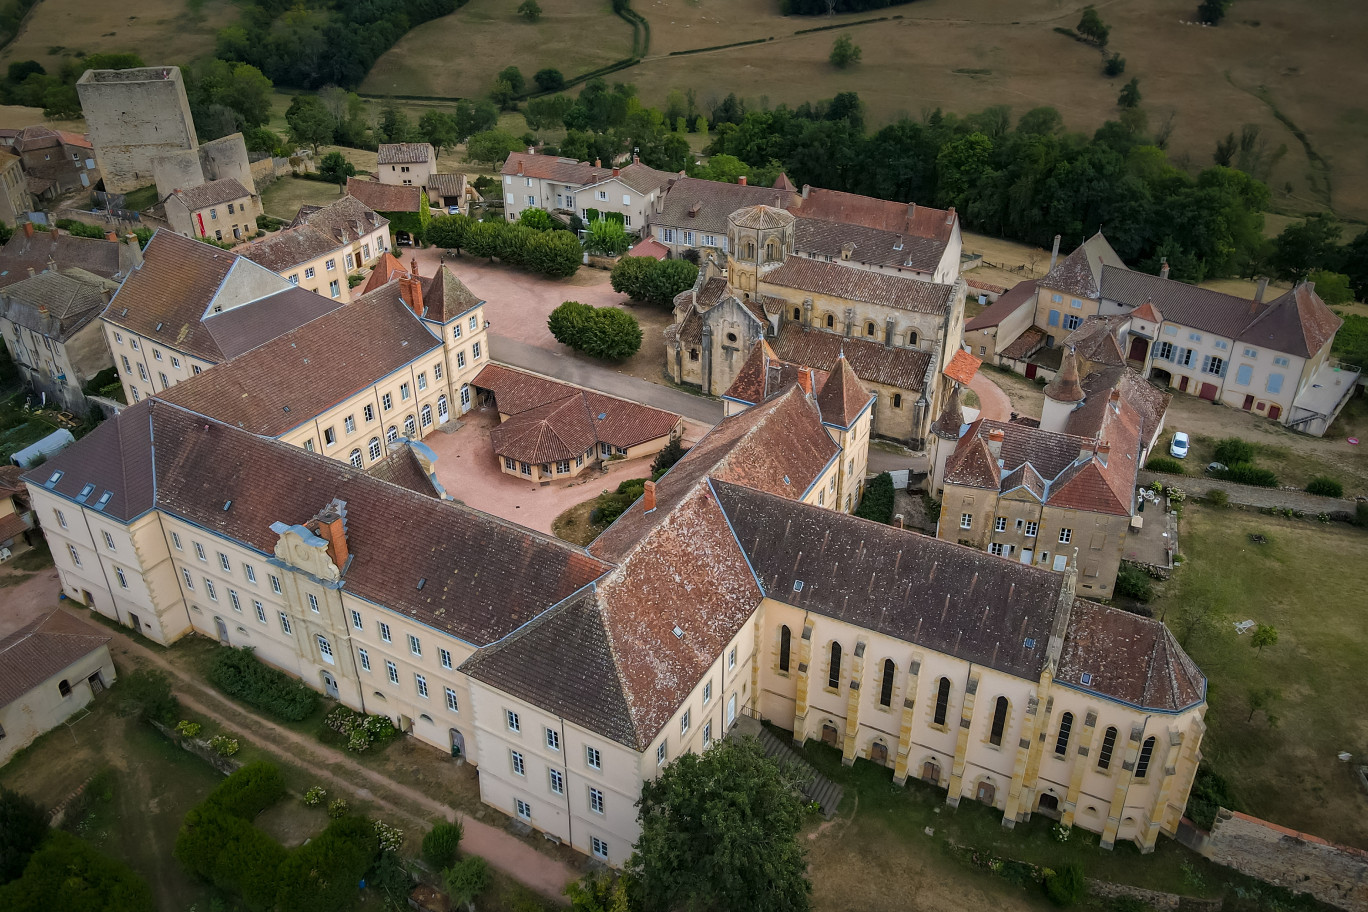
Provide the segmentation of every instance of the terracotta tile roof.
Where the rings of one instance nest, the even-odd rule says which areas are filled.
[[[0,465],[0,496],[7,496],[15,494],[23,494],[26,490],[25,486],[21,479],[26,469],[12,465]]]
[[[942,210],[911,203],[904,203],[837,191],[805,186],[803,194],[794,200],[789,209],[798,216],[904,234],[908,236],[948,241],[957,220],[953,210]]]
[[[178,189],[174,192],[181,202],[192,212],[242,199],[251,195],[240,182],[232,178],[226,178],[205,183],[194,187]]]
[[[1315,293],[1312,283],[1300,283],[1293,289],[1276,299],[1244,329],[1237,340],[1305,358],[1312,358],[1331,341],[1343,322]]]
[[[12,237],[0,250],[0,288],[28,278],[30,267],[36,273],[55,267],[59,270],[78,268],[107,279],[122,278],[121,243],[101,238],[76,237],[64,231],[35,232],[31,237],[21,230],[15,230]]]
[[[578,548],[450,501],[444,501],[375,478],[345,463],[195,415],[163,400],[151,399],[129,408],[53,458],[25,479],[38,485],[57,469],[65,472],[56,489],[74,498],[88,475],[117,479],[114,503],[144,502],[165,511],[270,556],[277,540],[272,523],[304,524],[335,498],[347,504],[347,538],[352,561],[344,579],[348,591],[480,647],[508,634],[604,574],[610,568]],[[118,468],[110,443],[126,437],[137,442],[135,459]],[[155,460],[150,442],[155,428]]]
[[[1158,324],[1163,322],[1163,318],[1161,313],[1150,300],[1146,300],[1144,303],[1131,312],[1130,316],[1136,319]]]
[[[659,205],[660,210],[650,218],[652,224],[722,237],[726,234],[729,215],[745,206],[764,205],[783,207],[793,198],[793,194],[769,188],[713,181],[695,178],[680,177],[670,185]]]
[[[966,284],[971,288],[992,294],[1002,295],[1010,289],[1005,287],[972,278],[966,278]]]
[[[346,190],[347,194],[376,213],[397,212],[418,212],[421,208],[423,193],[420,187],[382,184],[377,181],[353,177],[348,179]]]
[[[509,155],[501,170],[501,174],[536,178],[572,185],[586,185],[611,175],[611,168],[596,167],[592,164],[571,159],[530,153],[514,152]]]
[[[69,269],[64,272],[43,272],[0,289],[0,315],[19,325],[57,341],[64,341],[99,317],[118,284],[78,269]]]
[[[1061,402],[1080,402],[1086,397],[1081,386],[1076,352],[1070,347],[1064,351],[1060,369],[1053,379],[1046,386],[1043,391],[1046,398]]]
[[[731,214],[729,221],[737,227],[758,230],[768,230],[786,227],[794,222],[794,217],[783,209],[761,204],[744,207]]]
[[[443,264],[433,276],[422,280],[422,295],[425,308],[424,318],[445,324],[461,316],[484,302]]]
[[[457,198],[459,206],[465,193],[468,179],[464,173],[435,172],[428,177],[426,186],[435,195],[447,200],[453,197]]]
[[[290,288],[245,305],[213,314],[204,320],[203,325],[223,359],[235,358],[281,335],[343,307],[343,302],[296,287]]]
[[[1201,703],[1206,696],[1206,679],[1162,622],[1077,598],[1073,603],[1055,682],[1077,690],[1093,693],[1146,709],[1168,712],[1176,712]],[[1081,682],[1084,673],[1091,675],[1089,685]]]
[[[1081,325],[1070,333],[1063,341],[1064,348],[1074,351],[1080,359],[1094,366],[1099,365],[1119,366],[1125,363],[1116,332],[1119,325],[1125,320],[1124,316],[1103,317],[1094,315],[1086,318]]]
[[[275,272],[282,272],[318,258],[341,247],[341,243],[327,236],[308,224],[285,229],[261,239],[236,246],[231,251]]]
[[[932,426],[931,432],[942,439],[949,440],[957,440],[965,424],[958,385],[952,385],[944,408]]]
[[[1023,489],[1031,493],[1037,500],[1044,501],[1046,493],[1046,482],[1030,463],[1024,463],[1004,477],[1000,485],[1000,490],[1003,495],[1018,489]]]
[[[723,397],[752,405],[762,401],[770,395],[785,389],[792,384],[800,382],[800,372],[809,368],[779,359],[766,339],[761,339],[759,344],[754,347]],[[813,370],[816,388],[820,388],[830,375],[827,371]]]
[[[824,422],[838,425],[843,428],[850,428],[858,417],[870,404],[874,397],[861,383],[846,358],[840,357],[827,379],[821,383],[816,396],[816,401]]]
[[[335,239],[339,244],[358,241],[379,229],[388,225],[389,221],[352,195],[345,195],[324,207],[306,206],[300,208],[290,226],[297,227],[306,224]]]
[[[1036,679],[1045,664],[1063,590],[1062,575],[994,557],[982,551],[715,480],[716,495],[766,595],[798,609],[833,618],[1029,680]]]
[[[980,420],[970,425],[969,429],[959,438],[959,442],[947,461],[944,479],[946,485],[954,484],[987,489],[996,491],[1000,489],[1003,472],[996,459],[992,455],[980,430],[984,421]]]
[[[706,477],[734,482],[792,498],[801,498],[840,451],[822,424],[816,406],[796,384],[756,406],[726,419],[712,429],[656,484],[656,511],[647,515],[638,500],[592,543],[591,552],[608,560],[619,558],[646,537],[648,530],[690,496]]]
[[[397,276],[408,276],[410,272],[409,268],[391,251],[387,250],[377,260],[362,291],[363,294],[377,290],[387,284]]]
[[[94,509],[120,520],[129,521],[153,509],[155,491],[152,466],[151,398],[122,411],[117,418],[104,421],[86,436],[48,459],[43,465],[28,471],[23,479],[35,488],[46,488],[73,500],[78,499],[88,484],[93,486],[85,501]]]
[[[660,171],[636,161],[620,169],[618,179],[639,193],[644,194],[663,189],[673,180],[677,178],[677,174],[673,172]]]
[[[509,417],[490,434],[496,454],[536,464],[582,456],[598,442],[626,448],[671,434],[682,421],[678,415],[501,365],[487,364],[476,376],[471,385],[493,392],[499,413]]]
[[[28,530],[29,526],[17,511],[0,518],[0,544],[5,544],[18,537]]]
[[[1037,285],[1036,280],[1029,280],[1018,284],[999,297],[997,301],[990,305],[965,324],[965,331],[979,330],[1000,325],[1007,317],[1016,312],[1019,308],[1033,304]]]
[[[1092,372],[1080,382],[1086,399],[1069,415],[1065,429],[1069,433],[1093,439],[1101,434],[1107,419],[1106,407],[1112,390],[1118,390],[1129,407],[1134,410],[1139,420],[1138,428],[1143,442],[1150,442],[1162,424],[1172,395],[1152,385],[1132,369],[1122,366],[1108,366]]]
[[[398,283],[393,283],[354,301],[165,391],[161,397],[186,409],[263,436],[277,437],[312,419],[405,366],[441,348],[441,344],[401,299]]]
[[[67,131],[61,131],[40,125],[32,125],[18,131],[13,141],[13,147],[20,152],[52,147],[61,144],[75,146],[86,149],[93,149],[92,143],[86,135]]]
[[[1043,344],[1046,337],[1043,331],[1031,325],[1026,330],[998,354],[1002,357],[1013,360],[1018,360],[1026,358]]]
[[[0,707],[9,706],[36,687],[109,642],[112,637],[97,627],[59,610],[54,610],[0,640]]]
[[[1039,280],[1039,286],[1070,295],[1094,299],[1101,298],[1104,284],[1103,273],[1106,266],[1125,270],[1124,264],[1099,231],[1067,256],[1057,262],[1044,278]]]
[[[930,352],[902,347],[887,347],[880,343],[863,339],[849,338],[815,329],[809,329],[789,320],[780,325],[779,333],[768,341],[779,359],[829,372],[834,369],[837,359],[844,353],[856,375],[865,383],[876,383],[916,392],[923,389],[932,359]]]
[[[396,441],[391,443],[389,454],[366,469],[367,473],[373,477],[423,495],[435,498],[439,495],[432,478],[424,469],[414,451],[412,442],[405,445]]]
[[[795,228],[795,249],[805,256],[844,259],[848,249],[850,259],[856,262],[887,267],[906,268],[925,273],[933,273],[944,254],[947,242],[943,239],[925,238],[861,226],[810,218],[799,218]]]
[[[941,371],[945,376],[961,384],[968,385],[972,380],[983,360],[976,357],[961,349],[957,349],[951,359]]]
[[[771,285],[882,305],[913,312],[938,315],[944,314],[951,304],[955,294],[954,286],[799,257],[789,257],[779,266],[763,274],[760,280],[762,285]]]
[[[377,163],[381,165],[386,164],[425,163],[436,158],[431,144],[424,142],[411,143],[406,141],[400,143],[382,143],[378,145]]]
[[[656,240],[652,236],[640,241],[627,251],[627,256],[650,257],[657,260],[663,260],[668,257],[670,249]]]
[[[773,184],[773,189],[788,192],[797,192],[797,188],[791,181],[785,173],[781,172],[775,180]]]

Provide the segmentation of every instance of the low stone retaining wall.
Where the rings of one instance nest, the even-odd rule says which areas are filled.
[[[1218,912],[1222,906],[1222,900],[1205,900],[1099,880],[1089,879],[1087,885],[1089,892],[1094,895],[1107,898],[1124,897],[1134,898],[1157,910],[1193,910],[1193,912]]]
[[[1213,861],[1293,892],[1308,893],[1320,901],[1353,912],[1368,910],[1368,851],[1334,844],[1315,836],[1286,828],[1247,815],[1221,808],[1202,852]]]
[[[183,749],[201,758],[226,776],[241,768],[243,763],[232,758],[220,756],[210,745],[208,741],[185,737],[172,728],[154,720],[150,720],[152,725],[165,736]]]
[[[1142,470],[1138,472],[1138,483],[1146,486],[1158,480],[1166,486],[1174,485],[1191,495],[1200,496],[1211,490],[1221,490],[1227,493],[1230,503],[1261,508],[1300,510],[1313,516],[1323,512],[1338,520],[1348,521],[1354,517],[1356,503],[1350,500],[1318,496],[1303,492],[1276,488],[1262,488],[1216,479],[1206,475],[1178,475]]]

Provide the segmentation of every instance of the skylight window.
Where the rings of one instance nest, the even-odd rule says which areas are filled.
[[[1036,640],[1029,637],[1024,639],[1024,647],[1028,649],[1034,649],[1036,645]]]
[[[801,580],[795,580],[793,584],[793,592],[801,592],[805,583]]]
[[[82,489],[80,493],[77,497],[77,501],[84,503],[96,487],[93,483],[87,483]]]
[[[95,510],[103,510],[112,497],[112,492],[105,490],[95,504]]]
[[[1093,675],[1090,673],[1082,673],[1080,680],[1083,685],[1091,685],[1093,680]]]
[[[680,627],[674,626],[672,631],[674,635],[678,638],[682,639],[684,632]]]
[[[63,476],[64,472],[60,470],[54,472],[45,484],[45,487],[53,487]]]

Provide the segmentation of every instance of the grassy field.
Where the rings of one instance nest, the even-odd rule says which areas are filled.
[[[1186,562],[1152,607],[1168,623],[1209,678],[1208,732],[1201,746],[1209,764],[1228,779],[1246,812],[1332,840],[1359,846],[1368,845],[1368,800],[1355,780],[1352,767],[1335,759],[1340,751],[1350,752],[1358,763],[1368,754],[1368,716],[1362,712],[1363,669],[1368,666],[1368,633],[1362,623],[1362,569],[1368,562],[1368,533],[1347,526],[1278,519],[1254,513],[1189,505],[1182,520],[1180,543]],[[1245,618],[1277,627],[1279,641],[1259,654],[1232,627]],[[1272,687],[1281,695],[1270,709],[1274,724],[1260,711],[1250,718],[1252,689]],[[1252,543],[1253,533],[1267,537],[1268,544]],[[1208,623],[1197,620],[1209,607]]]
[[[216,31],[239,18],[237,6],[225,0],[214,0],[201,4],[201,13],[192,13],[186,0],[144,0],[128,7],[118,3],[93,3],[88,0],[41,0],[13,41],[0,52],[0,65],[34,58],[52,72],[60,68],[63,58],[79,53],[138,52],[149,65],[184,62],[213,51]]]
[[[261,193],[263,209],[267,215],[286,220],[291,220],[302,205],[325,206],[339,199],[339,188],[333,184],[289,177],[284,177],[271,183]]]

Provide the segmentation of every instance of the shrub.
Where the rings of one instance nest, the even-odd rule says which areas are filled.
[[[359,753],[369,749],[373,744],[385,745],[394,739],[399,733],[388,716],[360,714],[347,707],[339,705],[332,710],[324,720],[324,728],[340,734],[345,739],[348,750]]]
[[[661,477],[676,463],[682,458],[685,453],[681,440],[673,436],[666,445],[657,455],[652,464],[652,479],[657,480]]]
[[[615,266],[612,272],[611,281],[614,290],[629,295],[633,300],[667,307],[672,305],[677,295],[693,286],[698,274],[697,265],[682,259],[658,261],[650,257],[623,257]]]
[[[92,912],[152,912],[155,908],[152,891],[146,881],[126,865],[107,856],[79,838],[60,832],[50,834],[30,857],[18,881],[0,887],[0,907],[10,912],[46,912],[50,910],[88,910]]]
[[[829,57],[830,63],[840,69],[844,69],[861,60],[862,54],[861,48],[853,43],[849,36],[843,35],[834,41]]]
[[[1368,501],[1359,501],[1356,505],[1353,524],[1359,527],[1368,527]]]
[[[867,483],[863,496],[854,515],[886,524],[890,523],[893,515],[895,492],[891,476],[887,471],[878,475]]]
[[[542,91],[553,92],[559,91],[565,87],[565,79],[560,70],[553,68],[544,68],[534,73],[533,80]]]
[[[427,230],[426,240],[434,246],[449,250],[459,250],[464,247],[465,237],[473,221],[467,216],[458,214],[437,216],[432,219]]]
[[[265,665],[255,658],[251,647],[220,647],[211,657],[207,673],[210,683],[231,696],[286,721],[299,721],[313,713],[318,705],[318,695],[301,682]]]
[[[371,825],[378,842],[380,852],[397,852],[403,843],[403,831],[380,820],[374,820]]]
[[[286,789],[284,776],[276,766],[265,762],[255,762],[242,767],[229,776],[214,789],[203,802],[219,808],[231,815],[250,821],[267,808],[275,804],[284,796]]]
[[[278,912],[333,912],[354,907],[358,900],[357,885],[380,854],[379,842],[371,822],[359,817],[352,816],[334,820],[322,834],[293,852],[280,869],[281,886],[276,899]]]
[[[120,716],[134,716],[143,721],[156,721],[168,725],[177,719],[179,705],[171,690],[169,679],[163,672],[147,669],[140,669],[120,676],[119,687],[115,689],[116,708]]]
[[[1343,498],[1343,485],[1338,481],[1329,477],[1318,476],[1310,481],[1306,488],[1306,492],[1316,495],[1338,498]]]
[[[630,240],[621,222],[608,218],[600,218],[590,223],[584,246],[590,253],[603,256],[616,256],[625,252],[630,245]]]
[[[320,786],[313,786],[306,791],[302,799],[304,804],[311,807],[318,806],[325,799],[327,794],[326,789]]]
[[[1080,901],[1085,895],[1086,883],[1082,867],[1074,862],[1058,870],[1047,873],[1044,882],[1046,894],[1055,905],[1062,907],[1069,907]]]
[[[548,231],[554,229],[555,223],[549,213],[539,208],[528,208],[520,214],[518,222],[520,226],[539,231]]]
[[[1144,602],[1150,601],[1153,596],[1153,587],[1150,578],[1139,568],[1127,566],[1118,570],[1114,591],[1116,595],[1132,598]]]
[[[348,814],[350,809],[349,802],[342,798],[336,798],[331,801],[328,806],[328,816],[332,819],[340,819]]]
[[[47,813],[27,796],[0,786],[0,885],[19,877],[48,830]]]
[[[608,360],[622,360],[636,353],[641,345],[642,333],[636,318],[621,309],[613,307],[598,308],[568,300],[555,309],[548,318],[548,328],[558,341],[591,356]]]
[[[237,753],[240,748],[240,744],[238,740],[222,734],[219,734],[210,739],[209,745],[220,757],[229,757]]]
[[[254,763],[241,768],[218,785],[204,801],[188,813],[177,837],[173,855],[187,870],[224,890],[239,894],[249,909],[259,912],[273,908],[279,885],[279,872],[287,853],[276,841],[252,825],[251,820],[282,797],[285,789],[283,777],[278,768],[266,763]]]
[[[441,870],[451,866],[456,860],[458,847],[463,836],[463,826],[459,822],[439,822],[424,836],[421,849],[423,859],[429,866],[437,870]]]
[[[1125,72],[1126,64],[1126,60],[1118,53],[1113,53],[1106,61],[1104,67],[1105,76],[1113,77],[1118,76]]]
[[[645,479],[629,479],[620,483],[616,490],[609,494],[600,495],[590,517],[591,524],[606,525],[612,523],[644,493]]]
[[[283,220],[264,214],[256,216],[256,222],[257,228],[263,231],[275,231],[281,229],[287,223]]]
[[[1221,479],[1252,486],[1271,488],[1279,487],[1276,475],[1270,470],[1257,467],[1249,463],[1238,463],[1230,465],[1226,469],[1215,473]]]
[[[1242,809],[1242,805],[1231,791],[1229,783],[1219,774],[1203,764],[1199,768],[1190,792],[1185,814],[1197,826],[1209,831],[1214,824],[1216,812],[1221,807],[1237,811]]]
[[[193,738],[197,737],[203,726],[199,723],[186,720],[182,720],[175,727],[176,732],[187,738]]]
[[[1252,463],[1255,456],[1255,450],[1253,444],[1236,437],[1228,437],[1218,441],[1214,453],[1214,459],[1229,466],[1233,466],[1239,463]]]
[[[1212,489],[1207,492],[1206,499],[1209,504],[1215,507],[1222,508],[1228,506],[1229,498],[1228,493],[1221,489]]]
[[[473,902],[489,887],[490,875],[488,863],[480,856],[467,856],[444,871],[444,878],[447,891],[453,905],[464,904],[473,908]]]
[[[1182,463],[1177,460],[1167,457],[1160,456],[1150,458],[1146,464],[1145,468],[1150,471],[1163,473],[1180,475],[1185,474]]]

